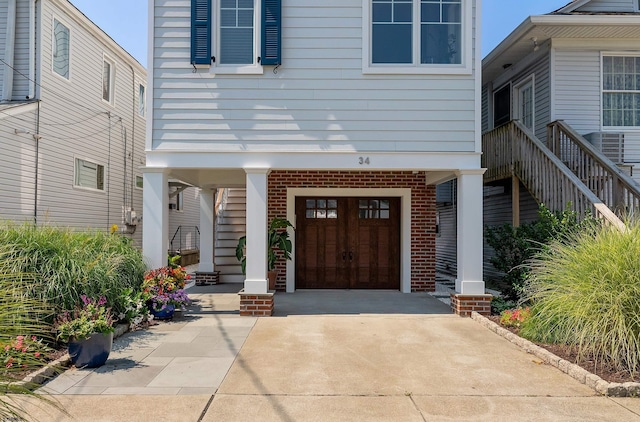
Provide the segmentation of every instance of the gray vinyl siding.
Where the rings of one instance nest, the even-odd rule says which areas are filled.
[[[30,82],[27,76],[31,75],[30,69],[29,50],[30,29],[29,8],[30,1],[17,1],[16,8],[16,31],[15,38],[14,67],[15,69],[13,81],[13,91],[12,100],[24,101],[29,94]]]
[[[182,237],[182,248],[187,248],[200,247],[197,243],[199,237],[196,233],[196,226],[199,230],[200,207],[199,196],[199,189],[193,187],[183,190],[183,209],[179,211],[172,209],[169,212],[169,229],[168,238],[170,242],[175,236],[173,248],[175,249],[179,248],[179,238]],[[169,199],[170,204],[177,202],[175,197]],[[177,231],[180,226],[183,226],[180,232]]]
[[[586,12],[632,12],[636,11],[636,4],[637,0],[593,0],[585,5],[577,9],[577,11]]]
[[[512,205],[512,197],[510,188],[501,186],[485,186],[483,193],[483,218],[484,226],[501,226],[505,224],[512,224],[513,220]],[[528,191],[524,185],[520,182],[520,224],[534,221],[538,219],[538,204]],[[502,277],[502,273],[496,270],[489,260],[494,256],[494,249],[488,245],[485,238],[483,249],[484,260],[483,263],[483,271],[485,280],[498,279]]]
[[[475,105],[475,75],[362,75],[362,0],[348,0],[321,2],[306,0],[291,0],[283,4],[283,63],[276,74],[267,66],[262,75],[213,75],[206,68],[194,73],[189,63],[190,39],[190,0],[159,0],[155,2],[154,92],[153,150],[240,150],[250,145],[266,143],[278,152],[289,145],[316,145],[323,148],[338,144],[346,144],[363,151],[474,151]]]
[[[445,205],[437,204],[437,211],[439,215],[440,234],[436,238],[436,271],[445,274],[455,276],[457,272],[457,228],[456,205],[450,203]]]
[[[33,221],[35,196],[35,141],[30,134],[16,134],[14,129],[22,129],[35,133],[35,127],[36,111],[31,111],[12,116],[0,114],[0,136],[2,147],[2,154],[0,154],[0,197],[2,201],[0,207],[0,220],[10,220],[18,222]]]
[[[124,211],[131,207],[140,217],[142,210],[142,189],[135,188],[135,175],[141,175],[140,167],[145,165],[144,150],[146,119],[138,115],[138,83],[146,81],[146,70],[69,4],[43,0],[38,2],[40,16],[37,45],[40,83],[39,148],[38,222],[83,229],[108,230],[114,224],[124,228]],[[2,119],[0,128],[8,128],[7,142],[19,144],[22,149],[8,149],[12,156],[3,158],[19,164],[4,166],[0,170],[4,206],[0,206],[0,218],[20,220],[33,219],[33,189],[28,187],[34,181],[33,156],[29,149],[34,142],[31,135],[10,135],[14,127],[26,127],[36,134],[36,113]],[[53,72],[51,67],[52,25],[54,16],[70,28],[70,79],[66,80]],[[92,161],[105,167],[104,192],[74,186],[75,158]],[[113,107],[102,100],[102,68],[103,52],[116,62],[115,102]],[[140,221],[131,237],[140,245],[142,225]],[[14,185],[12,177],[28,178],[29,182]],[[26,32],[22,25],[19,31]]]
[[[490,126],[489,123],[489,87],[486,83],[482,86],[481,99],[481,131],[484,132],[488,130]]]
[[[562,119],[582,135],[601,131],[601,97],[601,67],[600,63],[601,49],[557,49],[555,55],[556,59],[554,64],[555,78],[554,82],[556,103],[555,118]],[[633,177],[640,182],[640,169],[638,165],[640,161],[640,132],[635,127],[634,130],[608,130],[612,132],[624,132],[624,163],[634,164]],[[633,55],[640,54],[640,49],[628,54]]]
[[[8,0],[0,0],[0,58],[4,59],[4,53],[6,49],[6,33],[8,4]],[[5,65],[0,63],[0,95],[2,95],[4,87],[4,79]]]

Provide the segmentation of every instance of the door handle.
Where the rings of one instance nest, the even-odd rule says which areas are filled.
[[[346,252],[343,251],[342,256],[343,261],[347,260],[346,259]]]
[[[351,251],[349,251],[349,260],[352,261],[353,259],[353,252]]]

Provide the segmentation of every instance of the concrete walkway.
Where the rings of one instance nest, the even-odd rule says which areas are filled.
[[[525,352],[471,320],[453,316],[445,305],[427,294],[404,295],[397,292],[301,291],[276,296],[276,317],[256,319],[235,316],[237,295],[214,293],[198,296],[198,309],[184,319],[162,325],[146,332],[132,333],[117,341],[117,348],[105,367],[93,371],[70,370],[46,386],[75,419],[44,408],[29,407],[29,413],[43,421],[151,421],[160,417],[174,421],[371,421],[640,421],[640,399],[615,399],[598,396],[590,389]],[[222,285],[198,288],[218,292]]]

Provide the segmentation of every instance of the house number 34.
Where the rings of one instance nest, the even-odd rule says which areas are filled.
[[[359,157],[358,161],[360,165],[369,165],[370,163],[370,158],[368,157]]]

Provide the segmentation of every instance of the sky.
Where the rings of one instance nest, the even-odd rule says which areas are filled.
[[[74,5],[146,67],[147,63],[147,0],[70,0]],[[545,14],[564,6],[570,0],[482,0],[482,55],[485,56],[529,15]]]

